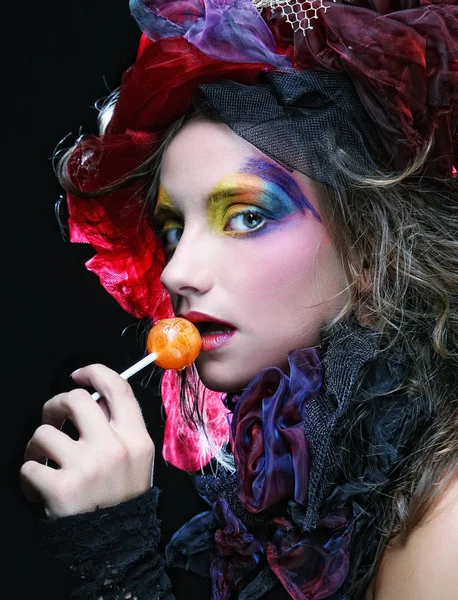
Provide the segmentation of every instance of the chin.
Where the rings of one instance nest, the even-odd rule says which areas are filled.
[[[203,366],[200,366],[196,363],[197,370],[200,378],[205,387],[216,392],[237,392],[243,390],[249,383],[256,373],[241,377],[239,373],[237,377],[231,376],[230,369],[222,369],[222,372],[218,373],[219,369],[208,368],[207,365]]]
[[[229,379],[223,380],[215,380],[210,377],[200,377],[201,380],[205,387],[213,391],[218,392],[224,392],[229,393],[242,391],[248,384],[251,379],[247,381],[244,380],[239,383]]]

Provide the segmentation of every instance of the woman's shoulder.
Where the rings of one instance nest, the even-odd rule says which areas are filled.
[[[389,547],[382,558],[379,570],[374,582],[372,595],[367,596],[373,600],[457,600],[458,591],[458,474],[446,488],[443,494],[427,513],[422,521],[409,536],[405,544],[396,543],[396,538]]]

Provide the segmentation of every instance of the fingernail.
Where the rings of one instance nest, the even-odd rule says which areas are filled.
[[[79,368],[77,369],[70,374],[70,376],[72,379],[74,375],[78,373],[81,369],[82,368]]]

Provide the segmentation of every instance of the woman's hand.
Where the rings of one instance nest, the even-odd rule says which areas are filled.
[[[24,491],[30,501],[43,501],[47,517],[56,518],[112,506],[142,494],[150,487],[154,460],[154,445],[146,429],[140,408],[129,384],[114,371],[100,364],[94,364],[78,370],[72,376],[74,381],[83,386],[91,386],[98,390],[103,398],[98,404],[85,389],[76,389],[56,396],[44,404],[42,425],[37,428],[27,446],[20,475]],[[65,419],[71,419],[79,434],[79,440],[73,440],[59,429]],[[57,469],[45,465],[47,457],[59,465]]]

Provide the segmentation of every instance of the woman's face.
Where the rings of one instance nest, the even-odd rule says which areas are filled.
[[[164,241],[169,260],[160,279],[171,296],[175,314],[192,320],[201,331],[203,343],[196,365],[204,385],[216,391],[236,391],[242,389],[263,368],[272,365],[287,369],[287,354],[293,349],[318,345],[321,327],[331,320],[346,300],[346,281],[338,254],[321,220],[313,182],[302,174],[290,173],[235,134],[224,124],[196,120],[188,123],[173,139],[164,156],[158,201],[155,211],[156,224]]]

